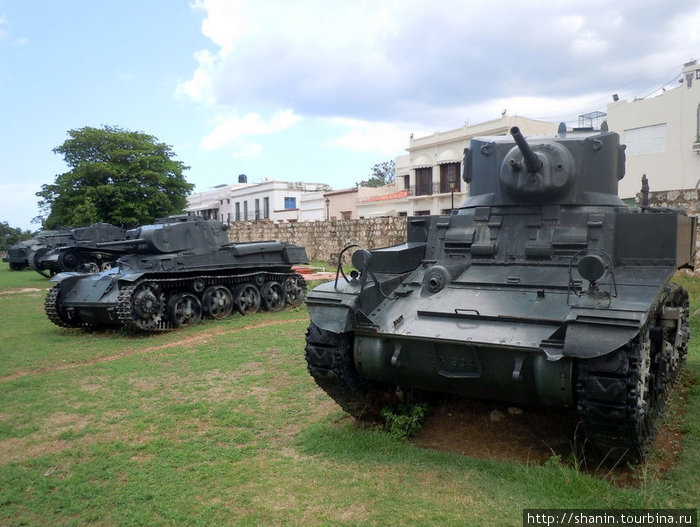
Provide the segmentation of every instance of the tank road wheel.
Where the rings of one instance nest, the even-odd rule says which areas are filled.
[[[60,272],[74,272],[80,270],[82,265],[82,261],[79,252],[74,249],[68,249],[66,250],[60,251],[57,260],[57,267]]]
[[[672,284],[666,290],[653,315],[635,338],[616,352],[579,362],[577,387],[579,412],[586,442],[605,457],[606,462],[615,463],[622,461],[644,461],[648,447],[653,441],[680,363],[680,355],[687,342],[687,315],[683,308],[688,293]],[[675,328],[664,327],[662,317],[665,308],[682,308]]]
[[[353,358],[353,337],[351,333],[339,334],[324,330],[311,323],[306,333],[305,356],[309,372],[317,384],[348,413],[358,419],[373,421],[381,420],[379,415],[383,405],[391,403],[396,392],[395,387],[371,385],[358,375]]]
[[[234,290],[233,297],[234,305],[239,312],[244,315],[256,313],[260,309],[261,303],[261,297],[260,292],[256,286],[250,283],[238,285]]]
[[[303,302],[306,294],[306,283],[303,277],[299,275],[286,277],[284,285],[287,303],[293,306],[298,306]]]
[[[267,311],[273,312],[277,312],[283,309],[285,305],[285,290],[279,282],[272,281],[274,282],[268,282],[264,284],[261,290],[262,307]]]
[[[157,329],[163,320],[165,308],[165,296],[158,285],[143,281],[140,285],[123,287],[120,291],[117,302],[117,314],[122,324],[130,328],[148,331]]]
[[[204,292],[202,296],[202,305],[204,313],[215,319],[221,319],[231,315],[233,308],[233,297],[229,289],[224,286],[209,286]]]
[[[176,293],[168,302],[167,309],[168,319],[174,327],[192,326],[198,324],[202,317],[202,305],[197,297],[191,293]]]
[[[60,293],[60,285],[58,284],[48,291],[44,305],[45,311],[50,321],[61,327],[70,328],[80,327],[82,324],[74,309],[67,309],[62,305],[62,301]]]

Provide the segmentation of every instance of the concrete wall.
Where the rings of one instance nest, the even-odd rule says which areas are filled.
[[[310,259],[331,262],[335,259],[343,248],[351,244],[357,244],[366,249],[384,247],[405,242],[407,217],[380,217],[363,219],[288,223],[256,222],[235,222],[229,226],[229,239],[233,242],[245,242],[267,240],[276,240],[304,246]]]

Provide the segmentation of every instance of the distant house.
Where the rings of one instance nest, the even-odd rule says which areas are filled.
[[[472,125],[467,125],[451,131],[441,132],[422,138],[411,138],[407,150],[408,154],[396,158],[396,184],[383,187],[381,192],[363,196],[358,194],[357,213],[359,217],[406,215],[425,215],[447,213],[454,207],[459,207],[468,194],[468,186],[462,179],[462,163],[463,153],[471,138],[479,136],[505,135],[512,126],[518,126],[525,135],[555,134],[559,124],[533,120],[522,117],[504,115],[501,119]]]
[[[241,175],[238,183],[229,185],[220,185],[209,191],[189,195],[187,211],[203,217],[217,219],[226,223],[241,221],[267,221],[280,222],[311,221],[324,219],[324,202],[323,193],[331,189],[323,183],[289,182],[266,180],[259,183],[248,183],[247,178]]]
[[[607,106],[607,121],[609,129],[620,134],[621,142],[626,144],[626,174],[619,186],[620,198],[632,198],[640,191],[642,174],[647,174],[651,191],[694,189],[700,181],[700,62],[692,61],[684,65],[678,87],[664,91],[655,97],[630,101],[615,100]]]

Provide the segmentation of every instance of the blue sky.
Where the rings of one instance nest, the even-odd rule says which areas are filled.
[[[404,153],[410,133],[419,136],[497,118],[505,108],[508,114],[575,124],[578,114],[605,108],[613,92],[623,98],[646,97],[675,84],[683,63],[700,57],[700,6],[696,1],[600,0],[541,1],[401,0],[392,1],[162,0],[0,0],[0,220],[25,229],[38,229],[30,220],[39,213],[35,193],[68,168],[52,150],[67,139],[66,131],[87,126],[111,125],[147,133],[172,146],[179,159],[190,167],[185,176],[200,192],[220,183],[233,183],[241,172],[254,182],[266,178],[322,182],[341,189],[367,178],[372,165]]]

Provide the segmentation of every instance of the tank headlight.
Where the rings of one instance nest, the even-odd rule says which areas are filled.
[[[606,267],[604,259],[600,255],[590,254],[581,258],[578,263],[577,268],[580,275],[582,277],[590,282],[595,282],[601,278],[605,273]]]
[[[362,270],[369,266],[371,262],[372,256],[370,252],[363,249],[361,249],[354,252],[351,258],[352,264],[357,270]]]

